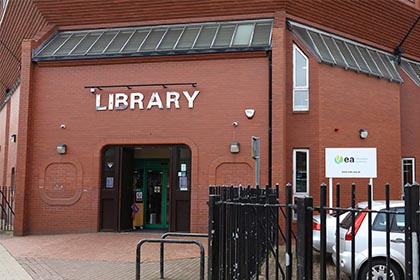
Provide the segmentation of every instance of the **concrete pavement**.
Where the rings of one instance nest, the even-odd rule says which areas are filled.
[[[53,235],[38,235],[19,237],[14,237],[9,234],[0,234],[0,279],[10,280],[8,279],[24,280],[28,279],[53,280],[59,280],[63,279],[70,280],[94,280],[135,279],[136,246],[139,240],[146,238],[159,238],[162,233],[139,232],[126,233],[96,233]],[[197,246],[185,244],[165,244],[165,279],[199,279],[199,250]],[[141,279],[159,279],[159,244],[143,244],[142,249]],[[207,238],[194,238],[203,243],[207,251]]]
[[[4,247],[0,245],[0,278],[6,280],[29,280],[33,279],[31,277]]]

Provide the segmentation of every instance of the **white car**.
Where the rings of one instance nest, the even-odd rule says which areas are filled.
[[[332,249],[336,241],[336,213],[326,214],[326,252],[330,254],[333,252]],[[316,251],[320,252],[321,226],[321,219],[320,215],[314,215],[313,218],[313,247]],[[339,218],[340,222],[347,216],[344,214],[349,212],[341,212]]]
[[[404,243],[405,239],[405,231],[404,201],[390,201],[390,218],[390,268],[388,269],[386,265],[386,215],[384,212],[372,213],[372,247],[371,251],[372,257],[372,267],[368,268],[368,217],[367,212],[361,212],[355,213],[355,274],[357,280],[366,279],[371,271],[372,279],[385,279],[389,272],[389,279],[404,279],[405,265],[405,247]],[[352,214],[349,212],[340,224],[340,245],[339,264],[343,272],[350,275],[352,270],[351,264],[352,224]],[[385,201],[372,201],[372,210],[377,211],[382,211],[386,210],[386,206]],[[336,246],[334,245],[332,249],[332,258],[334,263],[337,264],[336,253]],[[367,209],[367,202],[357,204],[357,208],[362,209]]]

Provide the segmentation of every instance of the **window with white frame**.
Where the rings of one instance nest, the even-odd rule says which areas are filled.
[[[403,187],[407,184],[413,184],[415,181],[415,159],[413,158],[402,158],[402,181]]]
[[[309,62],[308,58],[299,48],[299,47],[294,44],[293,47],[293,111],[309,111]]]
[[[293,149],[293,183],[294,191],[295,195],[302,195],[309,194],[309,149]]]

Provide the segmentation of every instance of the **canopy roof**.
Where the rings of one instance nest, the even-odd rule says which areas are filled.
[[[317,29],[297,23],[292,21],[288,21],[289,28],[295,36],[319,62],[324,63],[381,78],[394,82],[402,83],[403,81],[394,63],[395,57],[394,55],[366,45]]]
[[[271,36],[273,19],[215,22],[167,25],[145,26],[121,28],[95,29],[57,32],[34,52],[33,61],[79,59],[118,57],[199,53],[262,50],[271,49]]]

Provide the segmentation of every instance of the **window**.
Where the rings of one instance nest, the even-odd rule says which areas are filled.
[[[295,149],[293,152],[293,181],[294,193],[300,195],[309,194],[309,149]]]
[[[11,171],[11,187],[13,191],[15,188],[15,167],[13,167]]]
[[[407,183],[409,184],[413,184],[415,181],[415,159],[413,158],[403,158],[402,161],[402,186],[404,187]]]
[[[308,58],[296,45],[293,45],[293,111],[309,111],[309,83],[308,72],[309,66],[308,68],[309,63]]]
[[[390,221],[391,227],[390,225],[391,232],[400,233],[404,233],[405,227],[405,223],[404,208],[398,207],[400,208],[391,208],[390,211],[396,212],[394,213],[390,213]],[[386,221],[386,213],[382,212],[381,212],[377,214],[375,219],[372,225],[372,230],[379,231],[385,231],[387,230]],[[387,209],[382,209],[382,211],[386,210]]]

